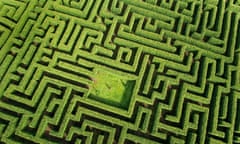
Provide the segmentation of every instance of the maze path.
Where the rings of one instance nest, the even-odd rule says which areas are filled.
[[[7,144],[33,144],[37,143],[46,144],[81,144],[95,143],[112,144],[151,144],[166,143],[211,144],[240,143],[240,4],[240,0],[80,0],[0,0],[0,143]]]

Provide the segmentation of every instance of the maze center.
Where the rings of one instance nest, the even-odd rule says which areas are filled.
[[[0,144],[240,144],[240,0],[235,0],[0,0]]]
[[[96,71],[93,77],[93,83],[90,87],[90,92],[89,97],[91,98],[110,105],[123,108],[128,108],[131,98],[133,91],[134,85],[134,81],[132,80],[127,80],[122,76],[115,75],[106,71],[101,70],[97,70],[99,71]]]

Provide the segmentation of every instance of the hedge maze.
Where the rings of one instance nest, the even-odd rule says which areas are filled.
[[[240,0],[235,0],[0,0],[0,144],[7,144],[161,144],[240,144]]]

